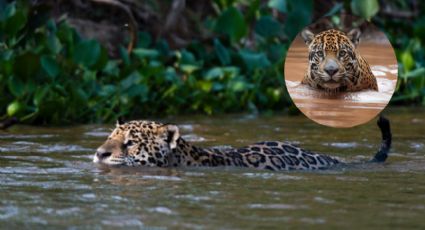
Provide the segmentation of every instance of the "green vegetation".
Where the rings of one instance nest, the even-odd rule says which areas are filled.
[[[282,0],[258,1],[244,1],[218,0],[214,2],[218,14],[207,18],[204,23],[207,30],[217,35],[213,40],[205,42],[194,40],[184,48],[172,50],[164,39],[155,40],[146,31],[139,31],[137,45],[129,54],[124,47],[120,47],[120,58],[110,58],[106,49],[97,41],[83,39],[64,21],[58,23],[43,14],[33,15],[27,1],[19,1],[6,4],[0,0],[0,115],[0,119],[15,116],[25,123],[62,123],[111,121],[118,116],[137,117],[153,115],[162,116],[170,114],[197,113],[213,114],[226,112],[282,110],[292,105],[284,87],[283,72],[283,60],[291,39],[313,19],[313,0],[286,1]],[[375,16],[379,9],[377,1],[355,1],[336,4],[327,14],[335,14],[343,10],[352,11],[366,19],[370,18],[379,26],[385,29],[396,49],[400,65],[400,77],[399,91],[393,101],[399,103],[425,103],[425,76],[423,47],[425,36],[425,15],[420,16],[413,24],[409,21]],[[394,5],[407,8],[401,0]]]

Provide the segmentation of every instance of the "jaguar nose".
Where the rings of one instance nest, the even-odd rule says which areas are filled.
[[[324,71],[331,77],[337,72],[338,72],[338,65],[333,59],[327,61],[324,67]]]
[[[100,159],[104,159],[112,155],[112,152],[109,152],[102,149],[98,149],[96,152],[96,156]]]
[[[338,68],[332,67],[332,66],[328,68],[326,68],[324,69],[327,74],[331,77],[338,71]]]

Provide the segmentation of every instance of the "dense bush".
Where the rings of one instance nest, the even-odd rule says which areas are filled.
[[[171,50],[166,41],[160,39],[155,41],[148,32],[139,31],[138,45],[129,55],[124,47],[120,48],[120,59],[109,58],[106,49],[96,41],[83,39],[65,22],[57,23],[42,14],[34,15],[26,1],[5,4],[1,1],[0,24],[0,113],[2,117],[15,116],[25,123],[58,123],[110,121],[121,115],[129,117],[192,113],[204,113],[209,114],[227,112],[281,110],[291,105],[290,100],[284,88],[283,71],[283,60],[290,41],[299,30],[311,22],[313,15],[313,0],[288,1],[282,0],[258,1],[223,1],[216,1],[218,13],[216,17],[207,19],[205,25],[208,30],[218,35],[214,40],[204,43],[194,40],[186,48]],[[402,79],[396,101],[424,102],[424,58],[422,50],[424,27],[424,15],[412,26],[403,21],[387,20],[373,16],[378,12],[379,6],[376,1],[355,0],[350,4],[336,4],[327,14],[335,14],[342,10],[350,10],[366,19],[370,18],[387,31],[397,50]],[[408,32],[402,36],[398,34],[404,27]],[[276,18],[276,12],[285,19]]]

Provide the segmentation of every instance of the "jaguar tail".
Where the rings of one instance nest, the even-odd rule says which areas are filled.
[[[388,156],[388,154],[390,150],[392,141],[392,137],[389,120],[381,115],[378,119],[377,124],[381,131],[382,136],[382,140],[380,148],[371,161],[372,162],[385,162]]]

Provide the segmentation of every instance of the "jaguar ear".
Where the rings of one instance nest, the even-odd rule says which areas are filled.
[[[314,37],[314,33],[312,32],[308,29],[304,29],[301,33],[301,35],[307,45],[308,45],[313,41]]]
[[[167,138],[166,140],[170,147],[170,149],[175,149],[177,146],[177,141],[180,137],[179,130],[177,126],[175,125],[167,124],[169,125],[165,125],[162,127],[161,128],[163,132],[166,132],[166,136]]]
[[[362,32],[358,29],[353,29],[347,33],[348,38],[350,39],[352,43],[356,46],[358,45],[361,33]]]
[[[119,116],[116,122],[116,126],[118,126],[124,124],[125,122],[123,119],[123,117]]]

